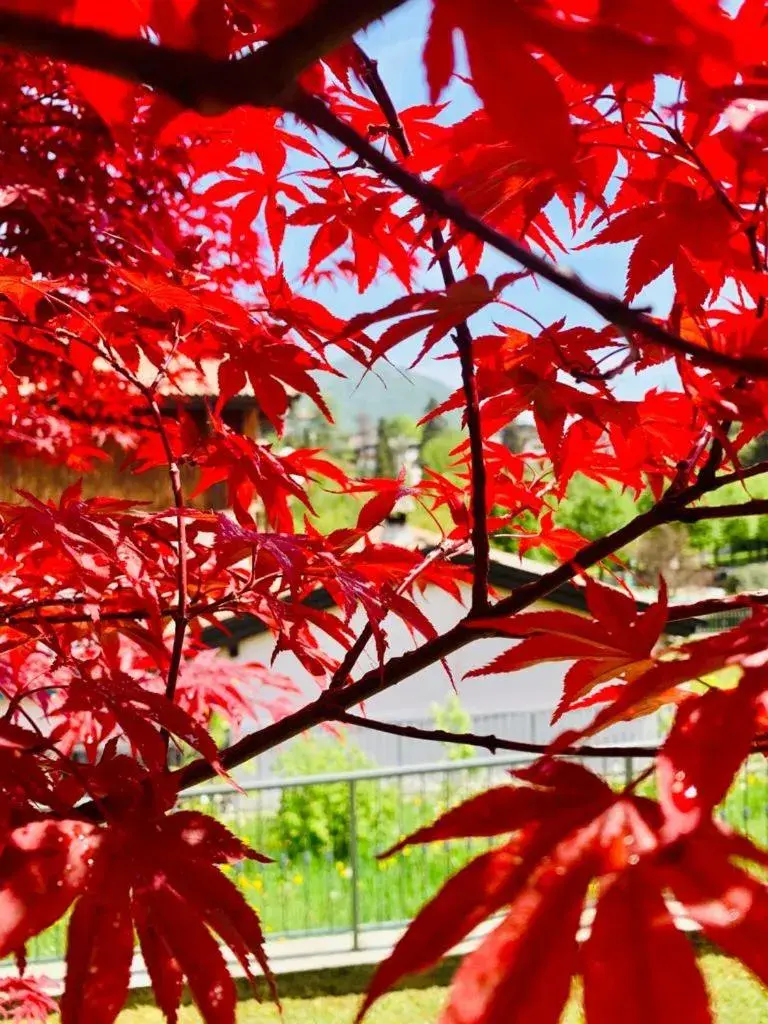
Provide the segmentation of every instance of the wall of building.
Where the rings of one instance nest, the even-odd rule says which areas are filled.
[[[575,713],[553,729],[548,722],[559,699],[569,663],[541,664],[512,674],[463,679],[471,669],[486,664],[511,645],[509,641],[482,638],[446,658],[457,690],[441,665],[433,665],[368,701],[366,707],[370,717],[429,727],[433,726],[432,705],[444,705],[455,691],[472,718],[474,731],[497,733],[513,740],[544,742],[565,727],[575,727],[589,720],[590,712]],[[384,736],[365,730],[354,730],[354,738],[379,764],[413,764],[442,759],[445,753],[441,745]],[[430,586],[420,600],[421,608],[441,634],[467,614],[465,608],[436,588]],[[603,742],[654,742],[658,734],[657,718],[651,717],[617,725],[600,736]],[[274,668],[298,682],[308,700],[318,695],[317,684],[291,653],[278,654]],[[271,635],[264,633],[241,642],[235,657],[239,660],[269,663],[273,646]],[[388,656],[401,654],[415,646],[405,625],[391,615],[385,624],[389,638]],[[371,646],[358,663],[357,675],[376,665]],[[253,769],[260,774],[268,773],[275,756],[270,753]],[[327,639],[323,646],[333,655],[340,655],[339,646]],[[356,633],[365,622],[361,616],[352,621]],[[544,602],[534,607],[539,611],[554,606]]]

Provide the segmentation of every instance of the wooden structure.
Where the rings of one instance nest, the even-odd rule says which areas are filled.
[[[166,507],[171,500],[167,470],[161,467],[137,474],[126,467],[131,457],[116,441],[108,440],[102,446],[105,459],[87,473],[51,463],[42,458],[23,458],[0,451],[0,501],[18,501],[18,490],[26,490],[42,500],[57,500],[64,489],[82,478],[84,497],[104,495],[147,503],[154,507]],[[170,420],[177,419],[181,408],[205,437],[217,398],[217,388],[215,366],[199,367],[172,367],[167,376],[165,385],[157,390],[163,415]],[[261,437],[271,429],[252,392],[246,391],[228,401],[221,413],[224,423],[234,431],[253,438]],[[226,487],[217,484],[190,501],[191,505],[211,509],[226,508]],[[148,430],[152,430],[150,415],[137,395],[136,406],[121,412],[126,421],[137,420]],[[194,467],[182,467],[182,478],[185,494],[191,496],[196,488],[197,472]],[[152,368],[139,370],[139,376],[150,383],[156,371]]]

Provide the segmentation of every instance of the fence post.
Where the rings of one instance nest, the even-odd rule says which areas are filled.
[[[349,842],[351,881],[352,944],[353,950],[357,951],[360,947],[359,865],[358,848],[358,830],[356,792],[355,778],[349,780]]]
[[[625,784],[628,785],[633,781],[634,773],[633,757],[629,756],[625,758]]]

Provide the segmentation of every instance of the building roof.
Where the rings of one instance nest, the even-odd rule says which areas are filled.
[[[510,591],[532,582],[546,574],[552,568],[547,564],[493,548],[489,565],[489,584],[496,589]],[[253,616],[228,617],[218,627],[208,626],[202,631],[202,639],[208,646],[234,649],[241,642],[268,631],[263,621]],[[569,582],[561,585],[547,595],[546,601],[577,611],[587,611],[584,588]],[[325,589],[320,588],[309,595],[305,602],[310,607],[320,610],[326,610],[335,606],[335,601]],[[669,623],[666,633],[673,636],[687,636],[696,631],[696,619]],[[638,603],[641,607],[649,605],[655,596],[647,591],[634,591]],[[461,564],[472,565],[472,555],[458,555],[455,560]],[[420,545],[425,548],[434,545]]]

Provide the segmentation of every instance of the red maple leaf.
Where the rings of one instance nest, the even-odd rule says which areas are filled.
[[[553,716],[554,722],[568,711],[572,705],[601,684],[617,678],[630,681],[653,665],[653,651],[667,622],[666,590],[663,584],[658,603],[641,612],[632,596],[616,588],[607,588],[588,576],[586,582],[586,597],[591,619],[561,611],[530,612],[501,620],[480,619],[474,625],[480,629],[493,625],[494,630],[521,638],[522,642],[498,656],[488,665],[469,671],[467,677],[516,671],[534,664],[553,661],[574,661],[565,678],[563,695]]]

